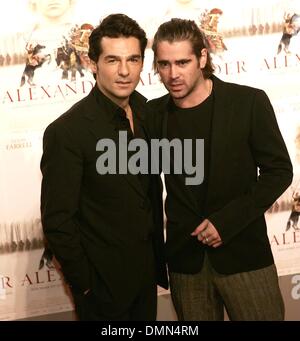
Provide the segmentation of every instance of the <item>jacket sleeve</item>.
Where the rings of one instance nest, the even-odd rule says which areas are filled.
[[[283,139],[280,132],[272,106],[267,96],[263,91],[259,90],[255,95],[252,109],[251,132],[249,138],[249,142],[255,164],[259,171],[257,181],[253,181],[246,193],[237,197],[217,212],[211,214],[208,218],[218,230],[224,243],[227,243],[256,219],[260,217],[286,189],[290,185],[293,176],[292,169],[292,165]]]
[[[43,230],[50,247],[60,264],[66,280],[74,289],[82,292],[88,288],[90,284],[89,273],[89,264],[81,244],[79,231],[79,223],[76,216],[78,210],[82,176],[83,160],[80,150],[75,144],[69,131],[60,125],[51,124],[45,131],[43,141],[43,154],[41,162],[41,170],[43,175],[41,193],[41,214]]]

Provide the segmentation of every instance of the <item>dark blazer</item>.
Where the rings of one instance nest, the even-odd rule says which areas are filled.
[[[95,87],[88,96],[77,103],[70,110],[49,125],[44,134],[44,149],[40,167],[43,175],[41,197],[41,209],[43,229],[47,240],[62,268],[66,281],[71,285],[73,292],[82,292],[90,287],[104,303],[115,302],[121,310],[132,301],[137,293],[145,253],[149,248],[149,243],[153,242],[156,255],[157,283],[165,287],[167,286],[166,270],[163,255],[163,226],[162,203],[160,199],[160,179],[157,175],[151,177],[150,193],[146,194],[137,175],[99,175],[96,170],[96,161],[100,154],[96,149],[97,140],[104,138],[110,138],[118,142],[118,132],[109,115],[105,112],[107,103],[100,105],[96,102]],[[132,94],[137,111],[141,114],[145,113],[145,98],[136,92]],[[153,219],[155,228],[153,233]]]
[[[292,182],[292,167],[288,153],[277,124],[273,109],[267,95],[261,90],[245,86],[224,82],[213,75],[214,89],[214,97],[208,181],[204,212],[200,212],[197,202],[191,189],[184,185],[184,179],[178,175],[176,182],[176,198],[168,195],[166,200],[167,212],[167,260],[170,271],[184,273],[196,273],[200,271],[206,250],[210,261],[217,272],[224,274],[229,274],[258,269],[273,264],[273,258],[268,239],[264,213]],[[167,136],[167,126],[169,95],[148,102],[149,109],[148,124],[152,137],[161,138]],[[217,229],[224,244],[216,249],[205,246],[190,234],[204,218],[208,218]]]

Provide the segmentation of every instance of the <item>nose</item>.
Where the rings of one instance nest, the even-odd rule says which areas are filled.
[[[170,68],[170,76],[173,80],[174,79],[178,78],[178,70],[176,66],[177,65],[171,65]]]
[[[128,61],[121,61],[119,65],[119,69],[118,71],[119,75],[125,77],[129,75],[129,68],[127,62]]]

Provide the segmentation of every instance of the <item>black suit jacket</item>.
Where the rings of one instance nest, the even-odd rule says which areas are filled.
[[[273,258],[268,239],[264,213],[289,185],[292,180],[292,167],[288,153],[277,124],[273,109],[267,95],[261,90],[245,86],[224,82],[213,75],[214,89],[214,97],[208,181],[204,212],[200,212],[197,202],[192,191],[184,185],[184,180],[180,175],[176,180],[175,196],[167,196],[166,204],[167,208],[167,259],[170,271],[185,273],[195,273],[200,271],[206,250],[213,266],[219,273],[228,274],[258,269],[273,264]],[[148,102],[149,109],[148,124],[152,137],[161,138],[167,136],[167,126],[169,95]],[[205,246],[189,234],[207,217],[217,229],[224,244],[216,249]]]
[[[106,104],[97,104],[94,88],[88,96],[76,104],[68,111],[48,126],[44,134],[44,149],[40,167],[43,175],[41,197],[41,209],[43,229],[50,246],[61,266],[66,279],[75,292],[82,292],[89,288],[99,296],[102,301],[117,302],[120,310],[130,302],[137,293],[144,256],[149,240],[153,239],[156,256],[157,283],[165,287],[167,286],[166,270],[163,255],[163,234],[162,203],[160,197],[160,178],[156,176],[151,177],[150,193],[146,194],[137,176],[131,175],[99,175],[96,170],[96,161],[100,154],[96,149],[98,139],[109,138],[118,142],[118,131],[106,111]],[[136,106],[135,108],[141,115],[145,113],[145,97],[134,91],[132,98]],[[154,222],[154,234],[152,239],[153,220]]]

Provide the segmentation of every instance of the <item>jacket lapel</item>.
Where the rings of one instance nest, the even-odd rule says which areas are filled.
[[[85,105],[85,116],[88,120],[90,124],[89,125],[89,129],[98,142],[99,139],[108,138],[112,139],[116,142],[118,142],[118,134],[114,126],[112,121],[110,121],[108,117],[104,112],[105,109],[100,107],[96,100],[95,87],[90,93],[87,98]]]
[[[209,166],[208,183],[205,204],[205,214],[213,202],[217,202],[217,194],[220,188],[224,188],[228,184],[226,180],[226,167],[224,170],[224,165],[231,167],[227,157],[232,153],[229,149],[230,134],[231,124],[232,126],[233,112],[232,103],[230,99],[230,90],[226,91],[226,84],[213,75],[214,89],[214,105],[212,122],[211,133],[211,140],[210,151]]]

